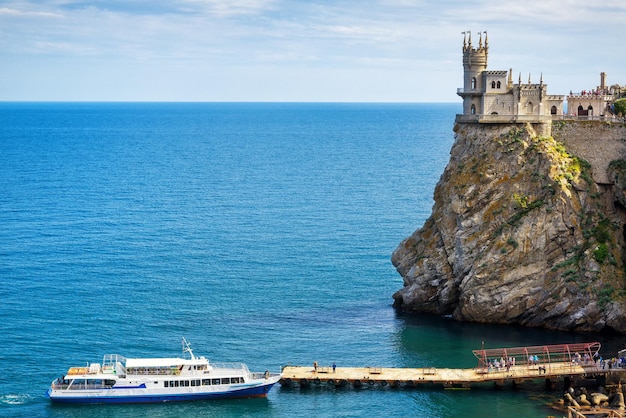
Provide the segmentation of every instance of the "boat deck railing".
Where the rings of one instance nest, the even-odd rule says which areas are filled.
[[[238,362],[227,362],[219,363],[211,362],[210,365],[211,366],[215,369],[215,368],[220,369],[220,368],[225,369],[229,369],[244,370],[245,372],[249,372],[248,368],[244,363]]]
[[[276,377],[281,376],[281,373],[271,373],[268,371],[264,372],[255,372],[250,374],[252,378],[256,380],[261,379],[267,379],[271,377]]]
[[[84,384],[86,383],[73,384],[71,385],[67,383],[59,383],[53,382],[51,386],[53,390],[74,390],[107,389],[111,389],[113,385],[101,383],[95,383]]]

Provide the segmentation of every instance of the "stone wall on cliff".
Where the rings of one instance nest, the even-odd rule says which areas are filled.
[[[392,261],[404,280],[404,287],[394,294],[394,307],[407,311],[450,315],[459,320],[539,326],[557,329],[595,331],[611,329],[626,333],[626,247],[625,242],[626,208],[626,162],[620,163],[626,154],[626,129],[622,126],[610,128],[600,126],[581,133],[586,127],[563,124],[552,129],[559,140],[549,135],[549,126],[522,124],[460,124],[455,125],[456,135],[449,162],[436,187],[432,214],[422,227],[402,242],[392,255]],[[585,136],[594,136],[606,129],[597,142],[586,145]],[[599,157],[600,149],[609,150]]]

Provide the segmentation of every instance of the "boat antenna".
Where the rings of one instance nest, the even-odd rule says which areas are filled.
[[[182,340],[182,347],[183,353],[188,352],[191,358],[191,360],[195,360],[195,357],[189,343],[187,341],[183,335]]]

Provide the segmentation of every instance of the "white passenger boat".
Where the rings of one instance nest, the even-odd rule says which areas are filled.
[[[252,373],[244,363],[211,363],[204,357],[196,357],[186,340],[183,337],[183,358],[128,358],[115,354],[104,355],[102,363],[92,363],[85,367],[71,367],[63,377],[53,381],[48,391],[48,396],[53,402],[68,403],[135,403],[181,401],[212,399],[265,397],[273,385],[279,381],[281,373]]]

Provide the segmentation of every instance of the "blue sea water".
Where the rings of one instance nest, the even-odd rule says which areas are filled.
[[[434,187],[448,161],[458,104],[145,103],[0,103],[0,415],[59,417],[167,417],[190,416],[225,417],[358,416],[491,417],[533,417],[554,414],[544,404],[554,394],[532,391],[389,389],[291,389],[277,385],[265,399],[148,405],[64,407],[50,404],[45,395],[49,383],[72,366],[100,360],[103,354],[117,353],[129,356],[179,356],[181,336],[186,336],[197,353],[215,361],[245,361],[252,370],[279,370],[284,364],[336,363],[340,366],[426,367],[474,367],[471,351],[484,343],[491,347],[602,340],[607,350],[622,348],[623,338],[461,323],[443,318],[404,316],[393,311],[391,295],[403,285],[390,262],[391,251],[430,216]]]

